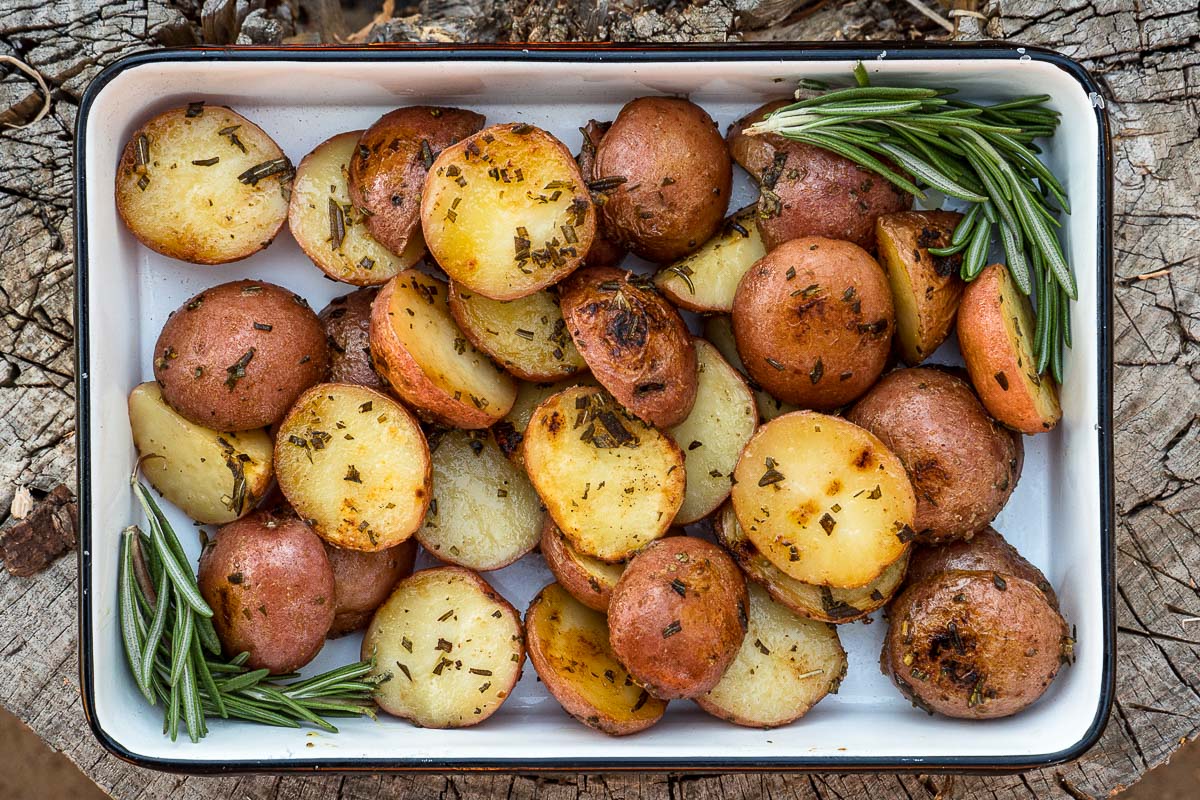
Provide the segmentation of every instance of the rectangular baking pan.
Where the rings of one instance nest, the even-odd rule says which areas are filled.
[[[361,48],[165,50],[131,55],[109,67],[88,87],[77,119],[76,183],[81,687],[91,729],[110,752],[139,765],[180,772],[377,770],[718,771],[755,770],[1019,770],[1078,757],[1100,737],[1112,699],[1114,664],[1110,209],[1111,177],[1107,124],[1099,89],[1082,66],[1052,51],[994,44],[957,46],[792,44],[662,48],[591,45],[499,47],[395,46]],[[1063,423],[1051,434],[1026,439],[1024,475],[996,526],[1049,576],[1077,633],[1076,659],[1035,706],[1014,717],[984,723],[932,717],[910,706],[878,671],[883,621],[840,628],[851,666],[841,690],[791,726],[769,731],[740,728],[712,719],[688,701],[674,702],[661,724],[637,736],[613,739],[586,728],[566,716],[528,668],[509,703],[482,726],[463,730],[421,730],[394,718],[339,721],[340,735],[219,721],[200,744],[172,743],[161,734],[161,709],[148,707],[130,679],[121,649],[116,612],[117,533],[137,518],[126,478],[134,461],[124,400],[132,386],[149,377],[152,345],[168,312],[202,287],[249,276],[281,283],[308,298],[315,308],[351,288],[325,281],[286,232],[268,249],[243,262],[215,267],[188,266],[142,248],[117,220],[112,189],[120,149],[142,119],[195,99],[230,105],[272,133],[294,163],[330,135],[366,126],[392,107],[420,103],[459,105],[487,114],[489,123],[522,120],[547,128],[574,150],[588,118],[610,119],[628,99],[647,94],[688,94],[724,126],[765,100],[789,93],[799,77],[845,81],[860,59],[880,81],[956,87],[969,99],[1047,92],[1064,123],[1044,157],[1069,190],[1074,212],[1065,222],[1065,245],[1081,288],[1072,316],[1074,348],[1067,352]],[[519,610],[550,577],[534,555],[487,577]],[[308,670],[324,669],[357,659],[357,636],[331,642]],[[739,172],[731,209],[753,199],[749,181]],[[199,554],[197,537],[183,536],[193,558]],[[958,354],[946,347],[935,360],[954,361]],[[173,508],[178,531],[193,529]]]

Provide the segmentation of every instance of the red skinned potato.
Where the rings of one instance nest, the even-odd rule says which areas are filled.
[[[989,526],[968,539],[937,546],[922,545],[914,548],[905,582],[912,584],[923,581],[939,573],[954,570],[1009,574],[1027,580],[1041,590],[1055,610],[1059,608],[1059,603],[1054,589],[1042,571],[1026,559],[998,532]]]
[[[579,552],[570,542],[547,513],[543,524],[540,549],[547,566],[563,589],[589,608],[599,611],[606,611],[614,588],[624,570],[624,563],[610,564]]]
[[[318,315],[325,329],[330,353],[330,382],[355,384],[382,390],[386,388],[386,384],[375,370],[371,360],[369,337],[371,306],[378,290],[374,288],[363,288],[342,296],[335,297]]]
[[[396,583],[412,573],[417,551],[416,539],[410,539],[399,545],[380,551],[368,552],[338,548],[326,543],[326,550],[333,572],[335,588],[335,615],[329,634],[330,638],[341,636],[362,628],[368,624],[374,611],[390,594]]]
[[[579,130],[583,136],[581,148],[576,157],[576,162],[585,181],[591,184],[597,177],[594,170],[596,150],[603,136],[611,126],[612,122],[599,122],[595,120],[589,120],[588,124]],[[605,235],[605,227],[602,219],[598,219],[596,233],[585,257],[585,266],[616,266],[625,255],[625,250]]]

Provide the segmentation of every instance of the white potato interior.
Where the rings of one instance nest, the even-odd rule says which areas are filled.
[[[747,270],[766,254],[756,222],[757,206],[751,206],[737,212],[725,220],[718,232],[695,252],[661,269],[654,277],[654,284],[676,304],[693,311],[728,313],[732,311],[733,300],[738,284]]]
[[[456,321],[475,346],[489,354],[515,376],[528,380],[555,380],[586,370],[586,364],[576,348],[567,329],[556,295],[549,290],[542,290],[523,298],[509,301],[494,300],[459,287],[451,298],[450,307]]]
[[[753,393],[760,419],[765,422],[798,409],[798,407],[774,398],[760,387],[747,376],[745,368],[736,347],[736,342],[729,317],[725,315],[714,315],[704,319],[704,337],[715,346],[727,363],[745,377],[748,385]]]

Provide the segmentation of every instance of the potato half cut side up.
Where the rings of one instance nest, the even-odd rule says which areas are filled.
[[[655,286],[676,305],[685,309],[702,313],[717,312],[729,313],[732,309],[734,296],[739,282],[746,271],[767,253],[755,223],[757,210],[752,206],[741,210],[726,219],[717,233],[696,251],[661,269],[654,277]]]
[[[303,395],[279,427],[274,450],[279,487],[296,512],[307,521],[322,538],[335,546],[373,552],[392,547],[408,539],[420,525],[430,500],[431,469],[428,446],[416,420],[403,406],[381,393],[363,387],[344,384],[320,384]]]
[[[540,551],[547,566],[561,586],[583,604],[597,611],[606,611],[614,588],[624,570],[624,563],[610,564],[581,553],[570,543],[548,514],[545,516],[540,543]]]
[[[652,726],[662,718],[668,702],[653,697],[633,680],[612,651],[605,616],[579,602],[558,584],[552,583],[544,588],[531,603],[525,618],[529,657],[541,680],[567,713],[586,725],[611,735],[633,734]]]
[[[571,386],[591,386],[595,387],[599,385],[590,374],[582,373],[571,378],[552,383],[534,383],[520,380],[513,406],[503,419],[492,426],[491,431],[501,449],[510,460],[519,465],[524,465],[522,445],[528,424],[536,408],[547,398]]]
[[[802,410],[780,417],[761,427],[747,445],[736,467],[732,501],[739,524],[760,552],[785,574],[807,583],[846,588],[865,586],[905,553],[914,536],[915,495],[902,463],[877,437],[843,419]]]

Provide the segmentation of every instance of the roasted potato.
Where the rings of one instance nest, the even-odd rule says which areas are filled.
[[[398,395],[413,407],[424,419],[460,428],[485,428],[507,415],[517,394],[515,382],[472,345],[455,323],[448,306],[448,287],[445,282],[415,270],[405,270],[382,289],[373,304],[370,331],[371,348],[376,369]]]
[[[375,239],[368,230],[366,213],[352,202],[348,186],[349,166],[354,158],[362,130],[337,135],[322,143],[302,160],[296,171],[288,211],[288,223],[293,237],[316,266],[333,279],[360,286],[381,284],[420,259],[424,246],[419,236],[410,237],[406,250],[394,253]]]
[[[199,591],[213,611],[212,621],[227,657],[250,653],[246,666],[252,669],[267,669],[276,674],[290,673],[310,662],[320,650],[335,616],[335,585],[333,572],[323,544],[306,524],[293,516],[260,512],[222,527],[201,554],[198,572]]]
[[[761,106],[729,126],[725,139],[733,160],[740,166],[757,182],[761,179],[763,172],[771,167],[777,151],[786,150],[791,142],[778,134],[746,135],[743,130],[751,125],[762,120],[769,114],[794,102],[792,98],[781,98]]]
[[[522,626],[516,610],[480,576],[459,566],[422,570],[399,583],[393,593],[376,612],[363,638],[361,658],[376,660],[371,677],[380,681],[374,695],[382,710],[427,728],[457,728],[475,725],[490,717],[510,695],[522,671],[525,655]]]
[[[163,399],[157,382],[145,382],[134,388],[128,399],[129,418],[134,446],[142,459],[141,468],[147,479],[158,492],[192,519],[203,524],[225,524],[249,513],[270,488],[273,476],[272,439],[263,429],[233,433],[221,432],[195,424],[175,412]]]
[[[461,330],[476,348],[488,354],[514,376],[529,381],[555,381],[585,371],[587,366],[567,331],[556,291],[548,288],[512,301],[492,300],[451,283],[448,308]]]
[[[269,135],[251,121],[228,108],[196,102],[160,113],[140,127],[126,144],[116,172],[116,206],[121,219],[140,242],[163,255],[198,264],[221,264],[245,258],[269,245],[286,221],[293,170],[290,161]]]
[[[330,355],[329,382],[363,385],[373,389],[386,390],[387,385],[375,370],[372,363],[369,336],[371,307],[378,290],[374,288],[362,288],[343,296],[335,297],[318,315],[324,327]]]
[[[804,618],[775,600],[761,587],[751,584],[749,588],[749,626],[736,657],[713,689],[695,699],[698,705],[709,714],[736,724],[756,728],[771,728],[790,723],[801,717],[827,694],[836,693],[847,669],[848,661],[836,629],[831,625]]]
[[[887,362],[894,325],[894,308],[885,273],[868,253],[852,243],[810,236],[785,243],[754,265],[743,277],[734,299],[732,322],[737,348],[749,375],[771,395],[804,408],[831,410],[856,399],[875,383]]]
[[[716,234],[702,245],[700,249],[661,269],[654,277],[655,286],[678,307],[697,312],[731,312],[736,288],[745,272],[766,253],[755,223],[757,211],[753,206],[741,210],[726,219]]]
[[[721,547],[700,539],[684,536],[668,538],[649,544],[630,561],[612,593],[608,611],[609,638],[615,655],[637,681],[653,696],[666,699],[700,696],[713,688],[737,654],[748,626],[748,594],[742,573]]]
[[[763,586],[775,600],[805,618],[835,624],[849,623],[865,617],[885,605],[902,585],[909,561],[908,553],[888,565],[878,577],[862,587],[846,589],[812,584],[796,580],[774,566],[746,536],[738,522],[731,504],[727,503],[713,516],[713,527],[718,539],[750,579]]]
[[[914,548],[906,579],[907,583],[918,583],[938,573],[952,570],[994,572],[1015,576],[1030,582],[1045,594],[1047,599],[1055,609],[1059,608],[1058,598],[1052,586],[1042,571],[1026,559],[998,532],[989,526],[980,531],[970,538],[936,546],[921,545]]]
[[[167,403],[189,421],[219,430],[240,431],[265,427],[279,421],[303,391],[326,378],[329,370],[329,353],[322,324],[304,299],[280,286],[260,281],[238,280],[207,289],[189,299],[169,317],[154,346],[153,372]]]
[[[673,261],[696,249],[719,229],[731,195],[732,167],[729,154],[711,117],[700,107],[683,98],[645,97],[626,103],[596,148],[593,189],[601,195],[598,205],[606,236],[640,257],[660,263]]]
[[[1017,483],[1023,462],[1023,446],[1019,435],[1014,435],[990,417],[966,382],[943,370],[918,367],[894,371],[883,377],[846,415],[847,419],[878,437],[904,463],[918,503],[913,528],[919,542],[938,543],[971,537],[990,523],[1003,508]]]
[[[522,445],[527,427],[535,409],[547,398],[571,386],[599,386],[590,374],[584,373],[555,383],[543,383],[519,382],[517,394],[512,408],[504,418],[491,427],[491,431],[502,452],[515,464],[524,465]]]
[[[594,376],[626,408],[636,416],[657,427],[667,427],[683,422],[695,402],[698,382],[695,349],[688,329],[676,310],[642,280],[620,270],[601,267],[582,269],[561,285],[561,305],[569,333]]]
[[[579,129],[583,137],[580,151],[575,157],[582,176],[590,185],[597,177],[594,170],[596,148],[603,136],[611,126],[612,122],[599,122],[595,120],[589,120],[588,124]],[[596,233],[585,257],[585,266],[616,266],[625,255],[625,249],[616,244],[606,235],[603,221],[598,214]]]
[[[525,467],[551,517],[579,552],[610,563],[624,560],[646,544],[664,535],[683,502],[686,482],[682,452],[670,438],[628,414],[606,391],[574,386],[548,398],[537,407],[526,430],[523,447]]]
[[[363,628],[368,624],[375,610],[391,593],[397,582],[412,573],[417,550],[416,539],[410,539],[394,547],[379,551],[368,552],[338,548],[326,543],[326,550],[333,573],[335,589],[335,616],[328,635],[331,639]]]
[[[302,395],[278,429],[275,447],[275,462],[279,486],[293,508],[330,545],[367,552],[389,549],[407,540],[420,526],[431,498],[431,470],[428,446],[416,420],[403,406],[381,393],[363,387],[346,384],[320,384]]]
[[[607,611],[612,591],[624,570],[624,563],[610,564],[580,553],[563,534],[547,513],[544,519],[540,544],[540,551],[547,566],[561,587],[586,606],[598,611]]]
[[[515,300],[554,284],[580,265],[592,244],[596,228],[596,212],[585,181],[567,148],[549,133],[526,123],[508,123],[488,128],[441,152],[430,171],[421,202],[421,225],[431,254],[454,282],[475,293],[497,300]]]
[[[1065,621],[1034,584],[1015,576],[992,572],[947,571],[910,586],[889,606],[889,624],[881,656],[881,667],[908,699],[926,711],[966,719],[990,719],[1014,714],[1037,700],[1051,683],[1062,664],[1071,662],[1074,644]]]
[[[1020,294],[1004,265],[995,264],[988,267],[964,289],[957,321],[957,330],[961,351],[973,384],[984,406],[993,417],[1011,428],[1032,435],[1054,429],[1062,415],[1056,384],[1048,373],[1038,374],[1031,341],[1035,328],[1029,300]]]
[[[691,524],[706,516],[715,509],[729,496],[733,470],[744,446],[757,428],[758,419],[754,396],[739,373],[725,362],[715,347],[707,341],[697,338],[695,344],[698,362],[698,388],[696,401],[688,417],[681,423],[667,430],[684,454],[687,483],[684,502],[676,516],[675,523],[681,525]]]
[[[354,206],[362,212],[367,231],[380,243],[393,252],[405,266],[413,264],[426,251],[420,225],[420,205],[428,170],[439,152],[482,128],[486,119],[481,115],[463,109],[421,106],[413,106],[394,110],[384,115],[360,136],[354,158],[350,160],[348,178],[349,197]]]
[[[488,431],[449,430],[430,437],[434,495],[424,522],[416,535],[427,552],[441,560],[480,571],[497,569],[508,565],[533,549],[541,537],[543,513],[538,496],[522,469],[508,460]]]
[[[714,315],[703,318],[703,330],[705,338],[715,346],[727,363],[739,372],[745,379],[753,394],[760,419],[765,422],[792,411],[798,410],[796,406],[773,397],[747,375],[745,367],[738,353],[730,317],[726,315]]]
[[[803,410],[779,417],[761,427],[746,445],[734,473],[735,480],[731,496],[737,520],[754,546],[782,572],[802,582],[841,588],[862,587],[879,577],[887,566],[903,556],[914,537],[915,497],[901,461],[873,434],[842,419]]]
[[[932,355],[952,331],[964,283],[960,277],[961,254],[950,256],[933,256],[927,248],[948,246],[954,229],[962,218],[962,214],[948,211],[907,211],[878,216],[876,223],[876,235],[880,263],[885,267],[892,293],[896,316],[895,346],[902,359],[911,366],[919,364]]]
[[[615,655],[609,641],[608,626],[604,615],[583,605],[558,584],[550,583],[534,598],[525,615],[529,658],[545,686],[571,716],[586,725],[611,735],[632,734],[650,727],[662,718],[668,702],[653,697],[632,678]]]

